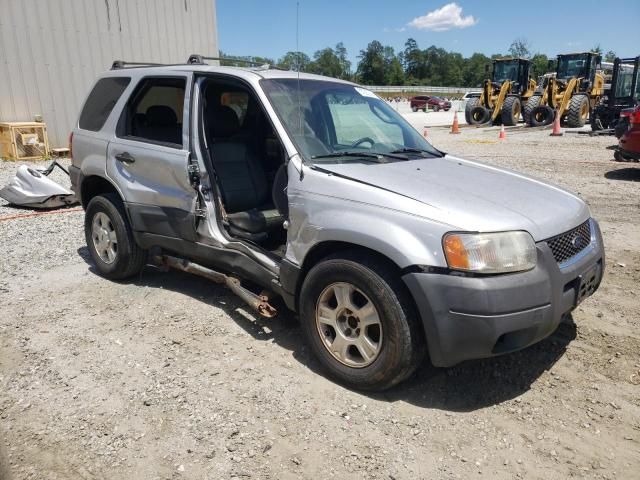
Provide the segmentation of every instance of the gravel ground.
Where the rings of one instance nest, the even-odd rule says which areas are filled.
[[[80,211],[2,221],[2,217],[23,212],[0,203],[0,235],[3,251],[0,271],[0,479],[340,478],[346,479],[521,478],[640,478],[640,302],[640,166],[612,162],[611,139],[566,134],[554,139],[545,131],[508,130],[506,142],[497,142],[497,129],[463,129],[462,135],[450,135],[445,128],[431,128],[428,134],[435,145],[445,151],[525,172],[578,192],[589,204],[604,233],[608,265],[601,289],[574,312],[575,326],[563,325],[550,338],[521,352],[440,370],[425,364],[411,380],[384,394],[363,395],[327,381],[301,340],[294,316],[285,312],[273,321],[256,317],[225,290],[202,279],[174,272],[164,273],[149,267],[134,282],[116,283],[97,277],[87,259]],[[16,164],[0,161],[0,186],[14,174]]]

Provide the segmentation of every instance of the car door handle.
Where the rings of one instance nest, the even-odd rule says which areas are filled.
[[[128,153],[129,152],[124,152],[115,155],[116,160],[117,160],[123,163],[130,164],[135,162],[135,158]]]

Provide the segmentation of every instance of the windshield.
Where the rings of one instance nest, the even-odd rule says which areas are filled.
[[[311,163],[336,162],[344,163],[349,162],[384,163],[428,156],[443,156],[435,149],[388,104],[368,90],[347,84],[319,80],[267,79],[260,82],[273,106],[303,158]]]
[[[503,62],[494,62],[493,81],[497,83],[501,83],[507,80],[514,81],[518,81],[518,61],[507,61]]]
[[[562,79],[568,79],[574,77],[585,77],[587,72],[587,57],[583,54],[579,54],[577,55],[568,55],[559,57],[556,77]]]

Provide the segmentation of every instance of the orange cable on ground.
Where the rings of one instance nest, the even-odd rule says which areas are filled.
[[[47,211],[35,212],[26,214],[12,215],[0,217],[0,221],[11,220],[16,219],[33,217],[43,215],[47,215],[60,213],[77,212],[84,210],[81,208],[74,208],[72,209],[60,209]]]

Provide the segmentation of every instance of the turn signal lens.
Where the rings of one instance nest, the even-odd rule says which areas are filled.
[[[502,273],[522,271],[531,269],[535,267],[537,256],[535,244],[530,234],[523,231],[513,232],[485,233],[478,234],[450,233],[445,235],[443,239],[443,248],[448,265],[451,269],[469,271],[481,273]]]

